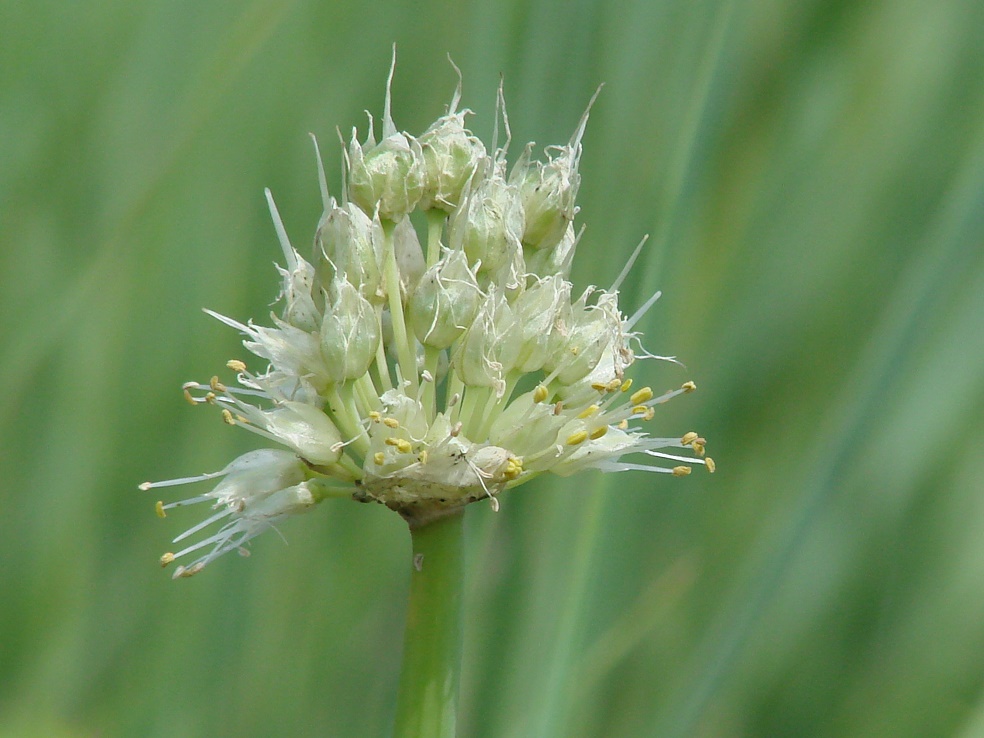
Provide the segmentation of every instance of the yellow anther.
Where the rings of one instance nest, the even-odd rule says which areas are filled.
[[[220,382],[217,376],[213,376],[210,380],[209,385],[212,390],[216,392],[225,392],[227,388],[224,384]]]
[[[650,408],[648,408],[644,405],[637,405],[632,408],[632,413],[635,415],[641,414],[645,415]]]
[[[709,473],[714,473],[716,469],[716,465],[714,461],[711,457],[707,457],[703,460],[705,461],[705,465]]]
[[[675,476],[680,477],[689,475],[691,472],[691,468],[687,466],[681,466],[677,466],[672,469],[672,474]]]
[[[377,452],[373,455],[373,459],[376,465],[381,465],[385,462],[385,457],[384,453],[380,451],[381,452]]]
[[[577,418],[581,419],[585,419],[590,417],[595,414],[599,411],[600,407],[597,405],[592,404],[580,413],[578,414]]]
[[[695,441],[692,445],[693,449],[698,456],[702,457],[705,455],[706,451],[704,444]]]
[[[204,562],[200,562],[188,567],[179,567],[175,572],[175,577],[188,578],[193,576],[198,573],[204,568]]]
[[[685,445],[689,445],[700,437],[698,435],[696,432],[687,432],[681,439],[681,444]]]
[[[636,391],[630,397],[630,402],[634,405],[638,405],[652,399],[654,394],[651,388],[647,386]]]
[[[683,384],[681,388],[685,393],[689,393],[694,391],[697,389],[696,384],[692,381],[688,381]]]
[[[602,426],[596,429],[590,433],[589,438],[593,440],[596,440],[604,436],[608,431],[608,425]]]
[[[507,461],[505,471],[504,469],[503,476],[508,480],[512,480],[520,476],[523,470],[522,463],[522,459],[515,457],[510,457]]]
[[[578,445],[584,442],[588,438],[588,434],[586,430],[581,430],[569,436],[566,441],[567,445],[572,446]]]
[[[606,386],[606,392],[614,392],[618,390],[622,387],[622,379],[616,378],[609,382]]]
[[[167,566],[175,560],[175,555],[171,552],[166,552],[160,557],[159,561],[162,568]]]
[[[643,415],[642,420],[645,421],[649,421],[653,419],[655,415],[655,408],[651,407],[647,407]]]
[[[617,425],[617,426],[620,430],[624,430],[628,428],[628,420],[626,419],[622,419]]]
[[[368,413],[368,416],[373,422],[378,423],[381,421],[382,417],[381,412],[373,410]]]
[[[209,404],[215,404],[217,400],[215,393],[209,391],[204,398],[205,402]]]
[[[163,502],[159,500],[155,505],[155,512],[159,518],[166,518],[166,512],[164,508]]]
[[[193,406],[198,404],[188,389],[183,389],[183,395],[186,401]]]
[[[578,356],[580,352],[580,348],[577,346],[571,346],[570,348],[570,352],[574,357]]]
[[[608,391],[608,384],[595,382],[591,384],[592,389],[602,392],[604,391]]]
[[[426,448],[420,451],[418,457],[420,464],[426,464],[428,459],[428,452]]]
[[[230,425],[236,425],[236,422],[230,410],[226,408],[227,409],[223,409],[221,414],[224,422]]]
[[[399,453],[409,453],[412,447],[409,441],[395,437],[387,437],[384,442],[388,445],[396,448]]]
[[[533,401],[536,403],[540,403],[547,399],[548,395],[548,391],[546,387],[541,384],[536,387],[533,393]]]
[[[627,393],[630,389],[632,385],[633,381],[631,378],[627,378],[622,384],[620,388],[622,392],[626,392]]]
[[[392,429],[399,428],[400,424],[396,418],[391,417],[387,417],[382,419],[382,423],[388,427]]]
[[[243,361],[232,359],[226,363],[227,368],[238,373],[243,373],[246,369],[246,365]]]

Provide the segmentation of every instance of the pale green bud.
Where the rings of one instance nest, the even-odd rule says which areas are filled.
[[[331,284],[337,275],[341,275],[368,299],[373,299],[379,289],[381,276],[378,261],[378,242],[381,235],[371,219],[352,202],[337,206],[333,198],[321,219],[315,238],[316,252],[321,258],[318,271],[321,284]]]
[[[357,378],[365,374],[376,353],[380,338],[379,328],[374,308],[359,292],[354,286],[344,279],[336,278],[332,285],[334,299],[325,317],[321,330],[321,352],[331,381],[340,382]]]
[[[557,371],[556,379],[562,384],[570,385],[589,375],[602,358],[604,351],[610,349],[619,334],[617,319],[612,315],[607,301],[593,306],[586,305],[587,292],[571,308],[570,312],[558,322],[557,331],[552,338],[554,345],[560,344],[560,348],[549,358],[544,368],[548,371]]]
[[[224,478],[207,496],[213,498],[219,503],[235,506],[241,505],[242,501],[266,496],[278,489],[299,483],[304,479],[304,465],[296,455],[285,450],[275,449],[258,449],[242,455],[226,466],[222,471]]]
[[[580,234],[575,235],[573,223],[568,223],[567,229],[561,241],[554,248],[524,248],[524,254],[527,268],[530,273],[540,275],[557,275],[567,279],[570,274],[571,266]]]
[[[537,249],[549,249],[559,244],[577,211],[575,200],[580,181],[576,168],[579,150],[573,150],[569,147],[551,147],[561,152],[556,158],[551,156],[546,164],[530,161],[531,146],[528,146],[512,171],[509,181],[518,187],[525,219],[522,241],[525,246]]]
[[[486,158],[482,167],[490,176],[474,180],[463,197],[462,203],[452,216],[449,226],[449,241],[451,248],[463,250],[468,258],[469,264],[474,265],[480,261],[479,273],[494,273],[504,265],[514,261],[516,253],[522,250],[520,239],[523,232],[523,212],[516,188],[506,182],[494,161]]]
[[[556,444],[559,428],[567,421],[555,414],[553,404],[534,402],[532,391],[511,401],[491,426],[489,434],[490,443],[508,448],[518,455],[523,456]]]
[[[486,152],[484,144],[464,127],[464,118],[470,111],[455,112],[460,86],[448,114],[439,119],[418,139],[423,154],[424,188],[419,205],[424,211],[435,207],[451,213],[458,204],[464,187]]]
[[[452,359],[453,367],[466,385],[492,387],[500,397],[505,390],[505,375],[514,367],[519,347],[515,337],[515,316],[501,290],[493,289],[482,304],[476,317],[460,341]]]
[[[413,210],[423,194],[423,177],[422,154],[419,143],[411,137],[394,131],[376,145],[371,129],[365,145],[359,145],[354,133],[348,152],[348,196],[368,215],[378,213],[381,218],[393,221],[398,221]]]
[[[480,286],[486,290],[491,283],[502,289],[508,301],[511,303],[525,290],[528,272],[522,248],[512,250],[508,260],[502,264],[494,271],[490,272],[482,270],[478,276]]]
[[[317,504],[318,500],[311,490],[311,482],[306,481],[294,486],[279,490],[253,504],[242,511],[242,517],[247,524],[269,525],[287,517],[305,512]]]
[[[532,248],[549,249],[558,245],[564,237],[577,211],[575,202],[580,183],[580,176],[577,170],[582,149],[581,144],[590,109],[599,92],[600,88],[591,99],[570,141],[564,146],[551,146],[546,149],[548,159],[547,163],[529,161],[533,144],[529,144],[510,174],[510,181],[519,187],[525,219],[524,232],[522,238],[523,245]]]
[[[558,276],[549,276],[535,283],[519,296],[512,305],[517,321],[517,338],[519,349],[515,368],[525,373],[541,370],[550,357],[552,347],[551,336],[562,306],[569,303],[571,285]]]
[[[286,303],[283,316],[284,321],[293,327],[306,331],[316,331],[321,319],[321,312],[314,300],[316,275],[314,267],[302,258],[292,246],[289,239],[270,190],[266,188],[265,193],[276,232],[285,258],[286,268],[276,266],[283,280],[283,284],[280,297],[284,298]]]
[[[295,259],[290,270],[276,266],[283,279],[283,296],[285,300],[283,319],[291,325],[306,331],[317,331],[321,321],[321,312],[316,305],[312,295],[316,279],[314,267],[294,252]]]
[[[399,273],[400,282],[401,300],[405,303],[419,281],[425,270],[426,265],[418,235],[409,217],[404,217],[398,222],[393,231],[393,238],[396,261]]]
[[[308,403],[285,401],[273,410],[264,413],[267,429],[281,441],[292,448],[305,460],[317,465],[328,465],[338,461],[342,452],[341,437],[339,431],[323,411]]]
[[[448,348],[474,320],[481,298],[481,293],[474,276],[468,266],[465,255],[459,251],[451,251],[437,264],[427,270],[418,284],[409,302],[409,320],[419,341],[426,346],[439,349]]]

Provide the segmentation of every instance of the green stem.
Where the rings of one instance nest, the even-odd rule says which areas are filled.
[[[416,397],[419,389],[414,346],[415,339],[407,330],[401,297],[399,272],[395,252],[394,233],[395,225],[385,221],[383,225],[384,241],[384,275],[392,322],[393,338],[397,354],[398,364],[402,374],[402,380],[411,382],[409,396]]]
[[[425,363],[425,368],[431,376],[431,381],[423,383],[421,399],[421,403],[428,418],[432,421],[436,414],[436,397],[437,371],[440,358],[441,350],[428,346],[424,349]]]
[[[440,242],[444,224],[447,217],[443,211],[435,208],[427,211],[428,228],[427,249],[427,267],[429,268],[435,265],[440,259],[441,253]]]
[[[413,558],[403,657],[396,716],[395,738],[454,738],[456,721],[462,638],[463,551],[462,547],[463,513],[458,512],[419,527],[411,527]]]
[[[376,366],[379,377],[380,387],[385,391],[393,388],[386,357],[384,342],[381,339],[377,347],[376,358]],[[376,309],[377,322],[379,326],[380,335],[383,335],[382,318],[383,307],[377,304]]]

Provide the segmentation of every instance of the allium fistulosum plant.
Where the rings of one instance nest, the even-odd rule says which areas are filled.
[[[618,305],[618,289],[646,241],[642,242],[609,290],[589,286],[577,295],[568,279],[579,236],[574,224],[585,113],[567,144],[547,147],[545,161],[534,160],[531,142],[508,170],[509,127],[500,87],[496,130],[490,150],[464,126],[469,110],[460,108],[460,80],[447,112],[418,137],[398,131],[390,111],[391,67],[379,141],[370,115],[368,136],[360,144],[355,130],[344,156],[344,177],[340,200],[330,197],[319,151],[318,168],[324,210],[307,259],[291,244],[269,190],[265,193],[283,254],[281,308],[266,327],[205,311],[245,335],[244,345],[259,361],[230,360],[226,367],[236,379],[186,383],[183,389],[188,402],[216,407],[227,424],[245,429],[273,445],[241,455],[218,472],[140,485],[146,490],[218,479],[211,491],[156,506],[161,518],[174,507],[206,502],[211,514],[173,540],[182,547],[161,557],[162,566],[177,561],[174,578],[192,577],[225,553],[243,548],[257,535],[334,497],[381,503],[406,519],[413,538],[413,572],[397,723],[398,735],[453,735],[460,644],[461,520],[466,505],[485,501],[498,511],[500,494],[547,473],[568,476],[585,470],[657,472],[683,478],[695,463],[715,471],[699,434],[651,435],[647,429],[659,405],[696,387],[691,381],[661,394],[633,383],[626,371],[640,358],[661,358],[645,350],[635,325],[659,297],[658,291],[628,316]],[[427,224],[423,245],[410,216],[417,210]],[[497,143],[499,118],[505,134],[502,146]]]

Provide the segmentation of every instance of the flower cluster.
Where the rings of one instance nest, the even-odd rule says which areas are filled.
[[[643,243],[609,291],[590,287],[574,298],[568,276],[578,237],[573,224],[580,178],[578,167],[587,111],[567,145],[548,147],[545,161],[534,160],[530,143],[507,174],[508,123],[500,89],[496,118],[504,123],[506,143],[489,151],[464,125],[468,110],[459,110],[460,80],[447,112],[417,138],[398,131],[390,115],[391,68],[379,142],[371,115],[365,142],[353,135],[344,157],[345,175],[340,202],[329,196],[319,152],[318,165],[324,207],[310,262],[292,247],[269,191],[266,196],[283,252],[281,311],[266,327],[205,311],[244,334],[244,346],[266,366],[255,372],[239,359],[228,362],[237,386],[219,380],[184,385],[188,402],[216,406],[227,424],[243,428],[281,447],[248,452],[215,474],[140,485],[148,489],[220,478],[217,487],[204,494],[156,507],[162,518],[171,507],[209,502],[215,513],[174,540],[178,543],[218,523],[218,530],[161,559],[163,565],[194,553],[193,563],[176,568],[175,577],[193,575],[224,552],[242,548],[252,537],[332,496],[379,502],[400,513],[413,526],[422,525],[484,498],[498,510],[497,494],[548,472],[565,476],[585,469],[655,471],[684,477],[695,463],[715,470],[697,433],[665,438],[649,436],[641,426],[654,417],[656,405],[696,388],[691,382],[661,394],[634,385],[624,373],[636,358],[656,358],[642,350],[634,327],[659,293],[628,318],[618,308],[618,289]],[[415,210],[427,228],[423,246],[410,216]],[[688,449],[686,456],[665,449]]]

